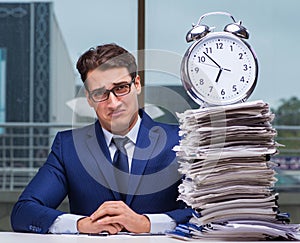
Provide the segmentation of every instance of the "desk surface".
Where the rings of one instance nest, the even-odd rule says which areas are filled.
[[[71,235],[63,234],[65,235],[51,234],[38,234],[24,233],[4,232],[0,232],[0,243],[34,243],[32,242],[50,243],[99,243],[103,242],[108,243],[121,243],[119,242],[126,243],[176,243],[185,242],[180,240],[166,236],[142,236],[120,235],[99,236],[79,235]]]
[[[43,234],[17,233],[10,232],[0,232],[0,243],[31,243],[33,242],[50,243],[99,243],[103,242],[108,243],[121,243],[119,242],[126,243],[181,243],[190,242],[192,243],[197,242],[201,242],[220,243],[223,241],[215,241],[195,240],[185,241],[166,236],[143,236],[121,235],[99,236],[77,235],[65,235]],[[276,241],[276,243],[280,243],[280,241]],[[232,240],[230,243],[234,243]],[[245,240],[243,243],[247,243]],[[251,243],[255,243],[252,240]],[[281,241],[284,242],[286,243],[286,241]]]

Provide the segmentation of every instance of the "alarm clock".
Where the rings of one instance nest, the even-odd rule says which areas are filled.
[[[249,34],[246,28],[241,25],[241,21],[237,22],[229,13],[223,12],[213,12],[202,15],[199,19],[198,23],[186,34],[186,42],[193,42],[184,55],[181,65],[181,79],[184,87],[190,97],[202,107],[233,104],[246,101],[252,93],[256,86],[258,74],[258,64],[256,56],[252,48],[245,40],[249,38]],[[215,32],[206,25],[200,24],[204,17],[217,14],[229,16],[234,22],[226,25],[223,31]]]

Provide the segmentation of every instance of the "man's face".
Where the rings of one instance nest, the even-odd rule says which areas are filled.
[[[141,91],[141,85],[139,76],[135,77],[135,82],[131,86],[131,91],[127,94],[123,96],[116,97],[111,91],[107,100],[100,102],[96,102],[92,100],[89,96],[88,92],[86,92],[87,97],[89,105],[94,108],[100,123],[102,127],[114,134],[124,135],[133,127],[137,120],[138,116],[138,95]],[[126,68],[114,68],[103,71],[98,69],[89,72],[87,76],[86,85],[90,93],[99,89],[109,90],[119,85],[124,84],[129,84],[132,80],[131,76]]]

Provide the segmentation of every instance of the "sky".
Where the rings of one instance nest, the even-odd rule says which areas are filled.
[[[250,100],[263,99],[274,107],[280,104],[280,99],[287,99],[294,95],[300,98],[300,82],[298,73],[300,61],[300,33],[299,29],[300,17],[300,0],[294,0],[169,0],[146,0],[146,51],[149,55],[149,59],[145,61],[157,69],[146,74],[146,85],[156,85],[173,84],[180,85],[180,61],[190,44],[185,42],[185,36],[192,24],[197,22],[200,16],[208,12],[221,11],[229,12],[237,20],[242,20],[242,24],[248,29],[250,36],[248,42],[252,47],[257,55],[259,66],[258,84]],[[65,0],[53,0],[53,9],[74,66],[79,55],[91,47],[100,44],[114,42],[133,52],[137,52],[137,0],[87,0],[83,1]],[[206,18],[204,23],[210,26],[214,26],[222,31],[223,26],[231,21],[226,15],[223,19]],[[165,66],[168,61],[172,66],[171,71]],[[16,2],[16,0],[0,0],[0,2]],[[157,52],[163,57],[157,58]],[[29,2],[26,0],[21,0],[18,2]],[[155,50],[154,55],[151,51]]]

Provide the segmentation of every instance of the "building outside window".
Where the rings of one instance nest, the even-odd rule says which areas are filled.
[[[6,94],[6,49],[4,48],[0,48],[0,123],[4,123],[6,118],[5,114]],[[2,134],[4,130],[3,128],[0,128],[0,134]]]

